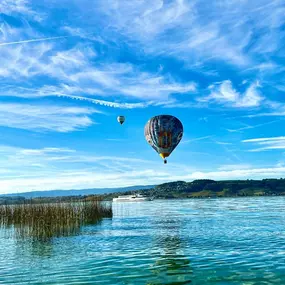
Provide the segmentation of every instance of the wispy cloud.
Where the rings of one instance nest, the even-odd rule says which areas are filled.
[[[90,41],[98,42],[104,45],[106,42],[101,36],[97,35],[93,32],[90,33],[86,32],[86,30],[82,28],[76,27],[65,26],[61,28],[63,31],[68,33],[72,36],[79,37],[85,39],[92,40]]]
[[[175,180],[183,180],[190,181],[194,179],[208,178],[217,180],[224,179],[259,178],[277,177],[284,176],[285,170],[284,166],[280,167],[255,168],[247,164],[242,163],[229,165],[222,165],[215,171],[195,171],[184,165],[169,164],[167,168],[161,168],[161,161],[155,162],[137,158],[116,156],[102,156],[63,147],[49,147],[34,149],[28,149],[5,146],[0,146],[0,167],[1,179],[0,183],[1,193],[38,190],[65,189],[74,189],[127,186],[143,184],[157,184]]]
[[[245,130],[259,128],[257,127],[261,127],[272,124],[276,122],[279,122],[280,120],[279,118],[278,120],[274,120],[267,122],[259,124],[253,125],[251,125],[245,124],[245,126],[240,128],[234,129],[227,129],[227,131],[233,133],[237,132],[241,132]]]
[[[33,43],[32,47],[25,44],[18,46],[4,46],[0,48],[0,55],[3,60],[0,69],[0,77],[8,81],[12,78],[18,82],[21,81],[21,92],[11,84],[5,88],[5,96],[13,93],[14,97],[23,95],[32,97],[36,95],[46,96],[55,95],[60,95],[79,96],[72,98],[84,99],[88,96],[96,103],[101,104],[93,96],[99,97],[110,96],[120,98],[139,100],[153,100],[157,101],[166,100],[173,94],[177,94],[192,93],[196,91],[196,84],[192,82],[181,83],[176,81],[169,75],[164,76],[143,71],[133,64],[127,63],[118,63],[114,62],[102,63],[98,58],[95,50],[87,46],[79,45],[67,50],[57,50],[52,42],[44,42],[40,43]],[[53,85],[40,85],[39,81],[37,80],[39,76],[46,78],[46,81],[58,81],[62,83]],[[29,81],[35,83],[32,88],[38,90],[35,95],[29,85],[23,82],[24,78],[29,78]],[[106,105],[121,106],[107,102],[101,101],[102,104]],[[131,108],[136,105],[121,104],[127,108]],[[95,66],[93,62],[99,60]],[[13,87],[17,90],[13,92]]]
[[[226,12],[220,15],[218,7],[214,3],[210,5],[209,10],[202,11],[201,6],[206,7],[202,1],[195,1],[189,2],[182,0],[167,2],[157,1],[134,1],[131,3],[128,1],[120,1],[120,3],[107,4],[106,1],[101,1],[101,10],[107,15],[109,24],[124,34],[141,42],[145,45],[145,49],[149,52],[156,53],[164,53],[186,58],[194,62],[203,58],[207,60],[215,57],[225,59],[239,65],[244,64],[247,60],[241,49],[249,42],[249,33],[245,33],[245,29],[235,28],[235,33],[223,33],[222,28],[225,24],[229,24],[230,17],[225,17]],[[211,20],[207,21],[204,13],[210,13],[212,10],[217,12],[217,16],[211,13]],[[243,37],[240,36],[242,31]]]
[[[1,157],[0,159],[1,163],[7,162],[5,167],[11,172],[2,173],[1,167],[2,178],[0,182],[1,193],[14,192],[20,192],[36,190],[67,189],[78,189],[108,187],[117,187],[146,184],[158,184],[175,180],[183,180],[188,181],[205,178],[219,180],[229,179],[281,177],[285,174],[285,167],[252,168],[246,165],[229,165],[220,167],[217,171],[205,172],[207,171],[196,171],[192,172],[187,169],[171,165],[166,169],[158,168],[158,164],[148,163],[146,168],[141,166],[148,161],[119,157],[101,157],[83,156],[77,152],[73,153],[69,150],[59,149],[54,152],[42,149],[36,150],[21,150],[13,148],[2,148],[0,149]],[[68,168],[58,171],[60,169],[58,163],[62,164],[65,160],[65,166],[72,165],[72,169]],[[87,168],[82,168],[82,165],[76,165],[81,162],[91,165]]]
[[[234,143],[221,141],[214,140],[215,143],[219,145],[231,145]]]
[[[125,103],[113,102],[102,100],[94,99],[87,97],[75,96],[63,94],[61,94],[57,92],[53,93],[47,93],[47,96],[51,96],[53,95],[59,97],[64,97],[76,100],[82,101],[86,101],[91,103],[96,104],[103,106],[111,107],[115,108],[126,109],[145,108],[152,105],[155,105],[155,103],[151,101],[147,102],[133,103]]]
[[[249,115],[248,117],[284,117],[285,115],[285,110],[283,111],[274,111],[264,112],[253,115]]]
[[[221,171],[203,172],[195,172],[183,178],[190,179],[211,179],[220,180],[243,179],[252,179],[273,178],[277,178],[284,177],[285,173],[285,167],[271,167],[267,168],[257,168],[243,169],[225,170]]]
[[[164,179],[168,173],[162,170],[154,174],[153,169],[157,168],[157,164],[161,165],[160,161],[155,163],[151,161],[137,158],[116,156],[101,156],[91,152],[76,151],[68,148],[48,147],[36,149],[27,149],[5,146],[0,146],[0,158],[1,188],[0,193],[23,191],[58,189],[75,189],[105,187],[114,187],[136,185],[140,183],[147,184],[151,184],[153,178]],[[169,168],[174,172],[181,168],[173,165]]]
[[[3,46],[17,45],[22,44],[37,42],[48,41],[52,40],[61,39],[69,37],[70,36],[60,36],[56,37],[50,37],[34,39],[23,40],[19,41],[9,42],[4,42],[0,43],[0,47]]]
[[[237,0],[219,1],[195,0],[148,0],[118,1],[98,0],[95,5],[86,5],[87,0],[61,0],[60,15],[56,1],[17,0],[0,0],[0,59],[0,125],[5,143],[14,143],[19,146],[24,142],[16,139],[25,131],[25,148],[0,147],[0,187],[2,191],[81,188],[158,183],[170,180],[190,180],[198,178],[226,179],[263,177],[284,174],[283,165],[276,165],[266,155],[263,162],[272,167],[247,167],[247,161],[258,161],[259,154],[242,151],[247,146],[250,151],[263,151],[271,149],[283,149],[284,143],[283,139],[262,138],[258,140],[241,142],[240,133],[247,131],[249,135],[255,128],[264,126],[264,132],[269,136],[271,127],[277,120],[266,122],[257,116],[285,116],[285,109],[282,100],[284,69],[282,63],[284,52],[284,0],[241,1]],[[179,155],[172,157],[178,164],[170,163],[162,168],[161,161],[153,160],[153,156],[143,153],[144,160],[136,157],[131,146],[117,142],[126,156],[118,156],[117,149],[112,147],[117,140],[115,136],[103,134],[96,142],[97,148],[91,147],[89,132],[106,106],[109,113],[116,113],[111,108],[129,109],[150,108],[144,112],[137,110],[141,117],[132,121],[135,126],[151,114],[166,111],[175,114],[179,111],[169,108],[178,108],[186,131],[188,123],[197,126],[194,137],[183,138],[182,143],[194,143],[198,148],[192,152],[184,145],[181,150],[195,158],[197,162],[184,165]],[[81,138],[80,150],[72,150],[79,133],[65,133],[84,129],[86,133]],[[245,124],[233,125],[232,117],[244,119]],[[137,132],[128,132],[129,141],[132,145]],[[218,158],[224,158],[225,163],[220,165]],[[37,137],[46,138],[39,142]],[[207,161],[200,160],[207,155]],[[106,127],[111,127],[106,119]],[[211,134],[215,129],[215,136],[205,134]],[[66,147],[61,146],[66,141]]]
[[[285,149],[285,139],[284,135],[279,137],[261,138],[257,138],[244,140],[241,142],[246,143],[250,143],[261,147],[253,149],[249,150],[252,152],[257,152],[269,150],[276,150]]]
[[[30,156],[35,156],[44,155],[48,154],[48,155],[52,154],[53,155],[60,153],[75,153],[76,151],[72,149],[66,148],[48,147],[44,147],[46,148],[38,149],[19,149],[19,153],[22,154]]]
[[[267,107],[265,111],[253,114],[248,115],[246,116],[250,118],[261,117],[284,117],[285,115],[285,107],[284,103],[275,102],[267,100]]]
[[[206,97],[198,98],[198,101],[205,102],[209,102],[213,101],[227,106],[239,108],[252,107],[259,107],[263,99],[258,90],[259,84],[258,82],[250,85],[242,95],[236,90],[232,87],[232,82],[227,80],[215,84],[209,87],[210,91],[210,95]]]
[[[23,87],[25,85],[21,80],[28,78],[32,78],[38,75],[44,74],[48,71],[44,69],[44,57],[46,53],[52,51],[52,45],[44,43],[34,44],[28,47],[24,45],[10,47],[6,46],[0,48],[0,55],[2,59],[1,63],[0,72],[0,78],[15,82],[21,82]]]
[[[163,53],[181,58],[188,62],[194,62],[214,60],[221,60],[240,67],[258,62],[257,54],[264,54],[276,51],[282,43],[282,39],[278,36],[278,31],[285,20],[281,16],[284,11],[282,1],[272,1],[269,5],[268,1],[263,0],[256,2],[224,1],[220,2],[192,1],[177,0],[173,1],[161,1],[157,0],[147,1],[136,0],[131,2],[127,0],[112,3],[103,0],[98,2],[100,7],[99,11],[104,14],[106,21],[110,27],[133,40],[134,39],[143,44],[146,51],[158,54]],[[268,42],[273,43],[268,46]]]
[[[183,144],[191,143],[197,141],[206,140],[213,137],[215,135],[207,135],[209,136],[205,136],[191,139],[183,140],[180,142]]]
[[[23,17],[29,17],[34,20],[38,21],[42,21],[44,17],[44,15],[38,11],[36,11],[32,9],[31,4],[29,0],[1,0],[0,5],[0,14],[13,15],[11,16],[19,15]]]
[[[102,113],[95,109],[89,108],[69,107],[65,106],[21,104],[5,103],[0,105],[0,126],[29,130],[40,132],[47,131],[68,132],[85,128],[95,123],[90,117],[94,113]]]
[[[28,88],[20,87],[12,85],[6,85],[8,86],[3,86],[2,91],[4,96],[22,97],[27,99],[31,98],[52,97],[64,98],[71,99],[77,101],[83,101],[102,106],[110,107],[113,108],[128,109],[145,108],[149,106],[157,106],[164,105],[168,103],[168,101],[164,102],[151,101],[131,103],[132,102],[120,102],[116,101],[116,102],[97,99],[90,97],[71,95],[69,94],[76,94],[83,93],[88,91],[78,87],[73,87],[65,85],[62,85],[58,87],[54,86],[44,86],[40,88]]]

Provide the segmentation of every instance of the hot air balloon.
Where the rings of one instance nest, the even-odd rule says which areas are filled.
[[[125,117],[123,116],[118,116],[117,119],[118,122],[122,125],[124,122],[125,121]]]
[[[168,157],[176,147],[182,139],[183,133],[183,126],[179,119],[173,116],[169,115],[160,115],[152,118],[146,123],[144,131],[145,137],[147,141],[158,154],[164,159],[164,163],[167,163],[166,157]]]

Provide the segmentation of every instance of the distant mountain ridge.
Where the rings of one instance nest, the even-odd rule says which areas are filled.
[[[201,179],[190,182],[180,181],[169,182],[158,185],[143,185],[115,188],[98,188],[78,190],[61,190],[39,191],[20,193],[16,193],[4,195],[0,195],[0,201],[8,200],[36,198],[41,198],[46,201],[52,200],[56,197],[65,197],[66,200],[75,196],[80,200],[80,196],[89,197],[87,196],[99,195],[104,199],[110,200],[118,195],[126,194],[139,193],[158,199],[192,198],[217,197],[259,196],[285,195],[285,181],[284,177],[279,179],[246,180],[230,180],[216,181],[209,179]]]
[[[153,197],[155,199],[169,199],[192,198],[201,198],[212,197],[212,198],[225,197],[258,196],[270,196],[285,195],[285,179],[282,178],[278,179],[247,180],[230,180],[216,181],[209,179],[199,179],[191,182],[177,181],[160,184],[151,189],[145,190],[139,190],[135,192]],[[112,199],[117,193],[103,195],[106,199]],[[131,194],[126,192],[122,194]]]
[[[54,190],[40,191],[24,192],[20,193],[2,194],[0,196],[1,198],[6,197],[22,197],[27,198],[48,197],[58,197],[86,195],[95,195],[112,193],[117,192],[124,192],[140,190],[144,190],[153,188],[156,185],[138,185],[136,186],[123,187],[115,188],[94,188],[90,189],[70,190]]]
[[[193,182],[178,181],[167,183],[165,183],[155,186],[153,190],[150,190],[154,198],[168,199],[169,198],[192,198],[215,197],[226,197],[249,196],[264,196],[281,195],[285,195],[285,179],[282,178],[278,179],[273,179],[251,180],[230,180],[216,181],[209,179],[202,179],[191,181]]]

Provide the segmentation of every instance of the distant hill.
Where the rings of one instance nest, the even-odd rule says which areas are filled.
[[[156,198],[186,198],[219,197],[253,196],[262,196],[281,195],[285,195],[285,179],[274,179],[252,180],[239,180],[217,181],[207,179],[195,180],[191,182],[178,181],[169,183],[165,183],[160,185],[155,186],[150,192]]]
[[[21,203],[27,199],[32,198],[36,202],[76,201],[93,199],[99,196],[105,200],[110,200],[116,196],[136,193],[140,193],[158,199],[177,199],[182,198],[229,197],[252,196],[262,196],[285,195],[285,179],[279,179],[247,180],[237,180],[217,181],[206,179],[195,180],[191,182],[179,181],[161,184],[156,186],[150,185],[137,186],[117,188],[105,188],[78,190],[65,190],[39,191],[5,195],[0,195],[0,204],[7,203]]]
[[[105,194],[117,192],[124,192],[133,191],[141,189],[149,189],[155,187],[154,185],[143,185],[139,186],[135,186],[116,188],[95,188],[91,189],[73,190],[58,190],[38,191],[28,192],[18,193],[6,194],[0,195],[0,199],[6,197],[18,197],[20,196],[26,198],[48,197],[57,197],[74,196],[85,195],[83,196]]]
[[[148,196],[151,196],[156,199],[164,199],[187,198],[223,197],[257,196],[262,196],[285,195],[285,179],[279,179],[248,180],[239,180],[217,181],[206,179],[195,180],[191,182],[179,181],[161,184],[154,187],[146,191],[144,190],[138,190],[137,193],[141,193]],[[113,193],[104,195],[104,199],[111,199],[117,195],[117,193]],[[128,191],[122,194],[130,194]]]

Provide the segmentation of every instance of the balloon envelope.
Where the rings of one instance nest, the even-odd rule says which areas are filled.
[[[117,120],[120,124],[123,124],[125,120],[125,117],[123,116],[119,116],[118,115]]]
[[[146,123],[144,131],[145,137],[147,141],[158,154],[164,159],[169,156],[179,143],[181,141],[183,134],[183,126],[179,119],[173,116],[169,115],[160,115],[152,118]]]

